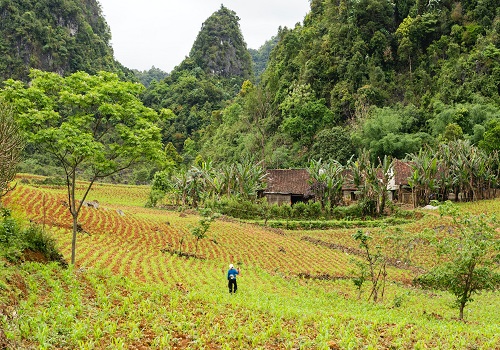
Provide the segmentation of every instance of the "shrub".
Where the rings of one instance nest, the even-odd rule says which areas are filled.
[[[64,260],[62,256],[57,249],[55,239],[48,235],[39,225],[31,224],[28,228],[22,231],[22,240],[24,249],[29,249],[33,251],[42,253],[45,258],[50,261],[55,261],[59,262],[62,266],[67,266],[67,264]]]
[[[297,219],[306,218],[307,206],[307,204],[303,202],[298,202],[292,206],[292,217]]]
[[[306,214],[308,218],[313,219],[319,219],[321,218],[323,214],[322,212],[321,203],[317,202],[309,202],[307,207]]]
[[[0,211],[0,216],[2,220],[0,224],[0,243],[7,246],[12,244],[18,234],[19,229],[17,224],[14,219],[10,215],[10,210],[3,208]]]
[[[165,192],[162,191],[157,189],[152,189],[149,194],[148,200],[146,204],[145,205],[146,207],[151,208],[156,207],[159,201],[161,201],[165,196]]]
[[[218,200],[208,200],[205,202],[205,206],[210,208],[219,213],[241,219],[257,219],[262,217],[262,206],[267,204],[258,202],[256,203],[247,200],[243,200],[235,197],[225,198]]]
[[[272,218],[283,218],[282,207],[276,204],[274,204],[269,206],[269,216]]]
[[[351,220],[354,218],[359,218],[363,217],[363,207],[358,204],[355,204],[345,207],[338,206],[333,209],[331,214],[333,218],[338,219],[342,219]]]
[[[56,261],[64,266],[68,266],[57,249],[55,240],[42,230],[42,228],[34,224],[26,228],[22,228],[18,222],[12,218],[8,210],[2,209],[0,213],[2,219],[0,222],[0,255],[10,261],[15,262],[21,260],[25,251],[28,250],[41,253],[48,261]]]

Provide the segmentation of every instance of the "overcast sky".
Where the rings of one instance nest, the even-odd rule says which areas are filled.
[[[98,0],[101,5],[103,14],[111,30],[112,36],[111,42],[117,60],[127,67],[132,69],[147,70],[153,66],[169,72],[187,56],[194,42],[203,22],[212,14],[220,9],[221,4],[234,11],[240,19],[240,27],[248,48],[258,49],[267,40],[276,34],[279,26],[293,28],[297,22],[302,23],[305,15],[309,12],[309,0],[139,0]]]

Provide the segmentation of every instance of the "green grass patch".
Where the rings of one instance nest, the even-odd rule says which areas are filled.
[[[345,228],[367,228],[382,227],[390,225],[400,225],[407,224],[414,221],[408,219],[391,217],[378,220],[287,220],[267,220],[247,221],[266,227],[294,230],[321,230]]]

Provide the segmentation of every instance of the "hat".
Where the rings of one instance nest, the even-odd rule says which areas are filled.
[[[231,269],[235,267],[233,266],[235,265],[231,264],[229,265],[229,269]]]

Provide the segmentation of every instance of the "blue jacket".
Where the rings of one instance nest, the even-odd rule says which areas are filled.
[[[233,269],[228,270],[227,278],[228,280],[232,279],[236,279],[236,274],[237,276],[239,272],[235,268],[231,268]],[[233,276],[233,278],[230,277]]]

